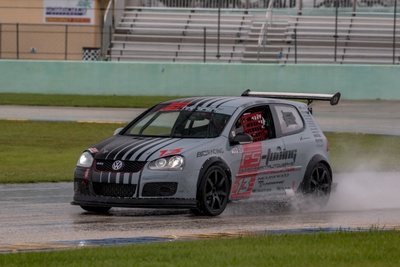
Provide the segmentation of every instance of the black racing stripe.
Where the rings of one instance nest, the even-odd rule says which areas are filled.
[[[214,99],[205,105],[207,106],[205,107],[209,107],[214,105],[215,103],[224,101],[228,98],[226,97],[219,97]]]
[[[237,97],[230,97],[232,98],[228,98],[223,101],[222,102],[217,104],[216,107],[217,108],[221,107],[220,106],[229,102],[237,100]]]
[[[121,142],[117,143],[107,155],[105,158],[108,159],[116,159],[116,156],[120,153],[127,149],[125,148],[132,146],[130,145],[135,145],[139,144],[143,142],[143,140],[137,139],[139,140],[134,140],[131,138],[121,138]],[[119,141],[118,138],[117,140]]]
[[[197,105],[196,106],[200,103],[206,99],[208,98],[206,97],[199,97],[197,98],[193,98],[191,102],[188,106],[193,106]]]
[[[117,159],[118,155],[121,154],[125,154],[134,147],[140,146],[144,143],[146,142],[153,141],[153,139],[151,138],[141,138],[139,139],[133,138],[130,144],[128,145],[127,145],[116,153],[115,154],[113,158],[115,159],[113,160]]]
[[[154,138],[156,139],[152,140],[149,142],[144,143],[139,146],[135,147],[135,149],[131,151],[127,154],[122,157],[126,160],[127,160],[131,159],[133,156],[141,150],[147,151],[149,149],[165,141],[165,139],[161,138]],[[136,158],[138,158],[137,156]]]
[[[174,143],[176,139],[172,139],[168,138],[169,139],[164,139],[157,143],[152,145],[151,147],[147,147],[147,148],[142,150],[141,152],[136,155],[134,161],[139,161],[139,160],[145,152],[150,151],[154,151],[148,155],[148,157],[143,161],[147,161],[150,156],[159,151],[159,149],[167,145]],[[173,142],[165,141],[167,140],[174,140]],[[158,147],[158,146],[162,144],[162,146]],[[154,149],[152,149],[156,147],[158,148]],[[133,156],[132,154],[131,159]],[[177,139],[180,140],[182,139]]]
[[[120,140],[117,139],[120,144],[117,145],[106,155],[105,159],[114,158],[114,155],[118,153],[120,150],[118,149],[123,149],[127,146],[132,142],[129,138],[129,140],[124,138],[120,138]],[[107,148],[107,147],[108,146],[104,147]]]
[[[211,101],[216,97],[208,97],[201,99],[201,101],[198,101],[196,107],[200,107],[205,106],[205,104],[209,102],[210,101]]]

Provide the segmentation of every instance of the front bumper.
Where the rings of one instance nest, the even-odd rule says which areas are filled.
[[[183,194],[178,192],[179,188],[178,182],[174,181],[159,181],[161,180],[150,181],[141,185],[141,189],[140,191],[137,184],[120,184],[104,182],[95,182],[80,178],[75,177],[74,182],[74,189],[75,193],[71,205],[99,207],[115,207],[138,208],[197,208],[197,202],[194,194],[192,198],[185,193]]]
[[[87,206],[110,207],[116,207],[139,208],[197,208],[197,203],[195,199],[178,199],[154,198],[150,199],[126,198],[113,198],[105,197],[83,196],[74,196],[74,200],[70,203],[73,205]]]

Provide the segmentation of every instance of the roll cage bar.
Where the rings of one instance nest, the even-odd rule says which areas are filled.
[[[241,96],[256,97],[272,98],[279,99],[286,99],[307,100],[308,111],[309,110],[311,114],[312,112],[312,108],[311,104],[312,104],[314,100],[329,101],[332,106],[337,105],[339,102],[341,95],[340,91],[335,94],[321,94],[301,93],[297,93],[275,92],[260,92],[252,91],[248,88],[247,90],[243,92]]]

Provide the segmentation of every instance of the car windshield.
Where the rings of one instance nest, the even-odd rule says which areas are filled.
[[[202,111],[164,108],[158,106],[150,111],[138,120],[123,133],[128,135],[145,136],[167,137],[190,138],[214,138],[220,135],[230,117],[229,115],[216,113],[210,111],[206,112]]]

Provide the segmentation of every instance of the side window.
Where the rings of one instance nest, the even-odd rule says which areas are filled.
[[[286,105],[275,105],[275,108],[279,122],[280,127],[283,135],[292,134],[298,132],[302,130],[304,126],[303,121],[298,111],[294,106]]]
[[[232,131],[233,136],[238,133],[246,133],[252,136],[254,142],[262,141],[268,139],[275,137],[275,132],[273,128],[272,118],[271,113],[268,106],[257,107],[248,109],[238,118]]]

